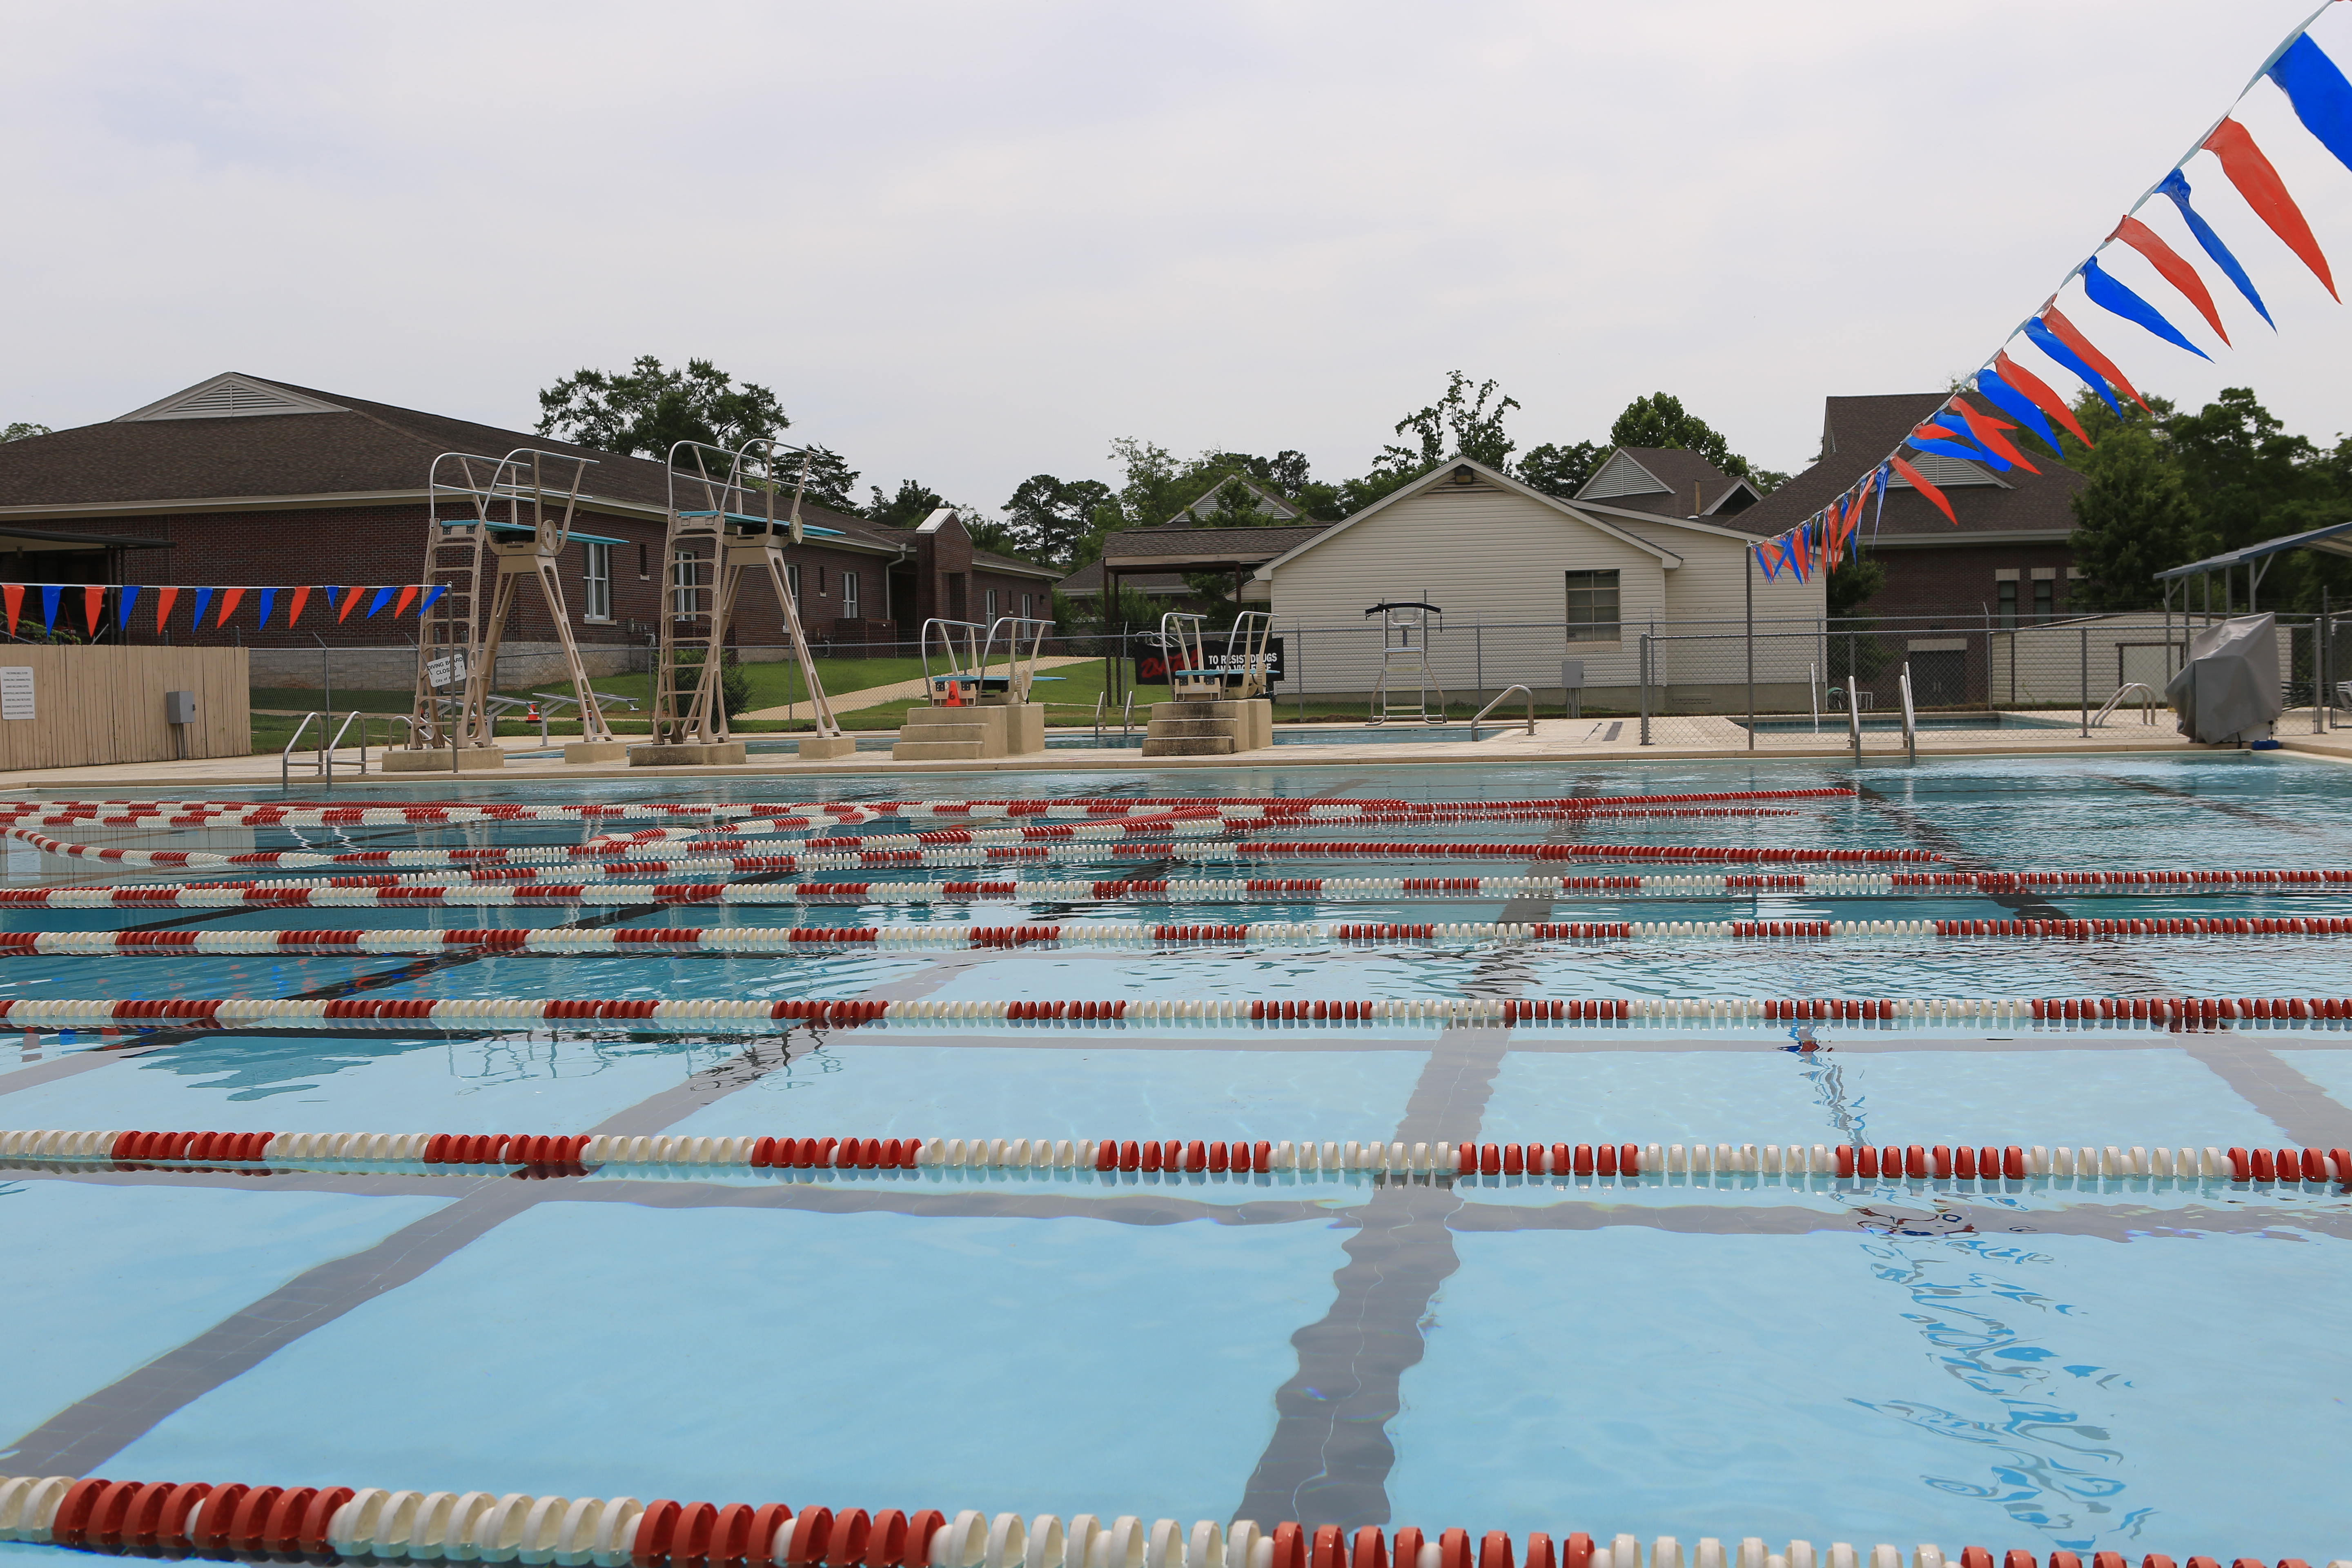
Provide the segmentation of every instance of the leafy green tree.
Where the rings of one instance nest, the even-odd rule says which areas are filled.
[[[1448,458],[1459,456],[1507,473],[1515,443],[1501,428],[1507,413],[1522,407],[1516,399],[1498,394],[1498,383],[1491,379],[1476,386],[1474,397],[1468,378],[1457,370],[1449,373],[1448,387],[1436,402],[1403,417],[1394,427],[1395,435],[1412,437],[1413,446],[1384,446],[1374,468],[1406,476],[1406,481],[1429,472]]]
[[[1874,558],[1859,552],[1846,556],[1829,574],[1825,585],[1827,614],[1832,618],[1850,617],[1883,587],[1886,574],[1884,565]]]
[[[12,442],[25,437],[53,433],[50,426],[30,422],[14,422],[5,426],[5,431],[0,431],[0,443]]]
[[[917,526],[947,503],[940,494],[914,479],[905,479],[900,482],[895,494],[886,495],[879,486],[870,486],[872,500],[865,514],[868,520],[883,526],[904,529]]]
[[[1557,497],[1570,498],[1590,477],[1592,470],[1606,455],[1609,449],[1591,441],[1567,446],[1547,443],[1529,449],[1520,459],[1517,477],[1533,488]]]
[[[626,372],[608,373],[585,368],[541,391],[538,433],[604,451],[666,459],[675,442],[691,439],[730,450],[755,437],[773,437],[791,425],[774,393],[755,384],[737,384],[708,360],[691,360],[683,371],[667,369],[654,356],[640,356]]]
[[[1079,564],[1085,548],[1095,534],[1098,510],[1108,504],[1115,508],[1116,497],[1110,487],[1097,480],[1065,480],[1047,474],[1036,474],[1023,482],[1003,507],[1008,531],[1022,552],[1034,559],[1066,566]]]
[[[829,448],[819,446],[808,447],[808,463],[803,493],[809,500],[853,517],[861,514],[856,493],[859,472],[848,468],[844,458]],[[785,476],[798,480],[797,466],[785,469]]]
[[[2071,595],[2076,607],[2100,610],[2133,610],[2160,605],[2163,595],[2155,573],[2198,558],[2201,524],[2176,463],[2169,461],[2150,429],[2120,426],[2106,432],[2084,465],[2090,483],[2072,500],[2077,524],[2069,538],[2074,563],[2083,575]]]

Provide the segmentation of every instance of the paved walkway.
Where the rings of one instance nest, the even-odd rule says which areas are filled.
[[[924,679],[919,677],[904,680],[827,695],[835,713],[846,713],[893,700],[924,696]],[[775,721],[809,717],[806,701],[745,711],[739,718],[763,721]],[[1042,670],[1075,664],[1098,662],[1099,656],[1044,656],[1035,660],[1035,668]]]

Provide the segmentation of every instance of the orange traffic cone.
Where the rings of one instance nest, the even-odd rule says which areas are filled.
[[[950,680],[946,683],[946,697],[941,706],[951,708],[961,708],[963,704],[961,695],[961,681]]]
[[[525,718],[526,723],[538,723],[541,720],[541,713],[537,704],[534,700],[529,706]]]

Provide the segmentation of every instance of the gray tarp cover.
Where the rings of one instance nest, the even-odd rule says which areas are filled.
[[[2180,719],[2180,731],[2201,742],[2220,743],[2276,719],[2283,710],[2274,615],[2237,617],[2193,635],[2188,665],[2168,686],[2165,696]]]

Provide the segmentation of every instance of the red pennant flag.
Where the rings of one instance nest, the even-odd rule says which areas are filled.
[[[403,615],[414,601],[419,590],[417,585],[410,584],[402,587],[394,606],[395,616]]]
[[[156,630],[159,635],[163,631],[166,621],[182,590],[177,587],[160,587],[157,591],[156,617]]]
[[[1980,413],[1963,397],[1954,396],[1948,405],[1959,415],[1979,444],[2032,473],[2041,473],[2001,432],[2002,428],[2013,428]]]
[[[2231,342],[2209,291],[2193,267],[2156,233],[2136,218],[2125,216],[2108,239],[2119,239],[2137,250],[2200,311],[2226,345]]]
[[[1926,479],[1914,466],[1900,457],[1896,456],[1891,458],[1893,466],[1919,493],[1942,510],[1954,526],[1958,526],[1958,520],[1948,500],[1939,489]]]
[[[310,586],[302,586],[293,589],[287,622],[289,629],[299,621],[312,590]]]
[[[2004,349],[1995,358],[1994,368],[2004,382],[2016,388],[2044,413],[2061,423],[2088,447],[2095,446],[2065,404],[2047,384],[2010,359]]]
[[[2146,402],[2117,368],[2094,345],[2053,305],[2042,311],[2042,321],[2063,343],[2112,384],[2121,389],[2144,409],[2152,413]]]
[[[346,619],[358,602],[364,589],[358,587],[350,587],[345,589],[345,597],[340,613],[337,618],[339,623]]]
[[[26,590],[23,584],[11,584],[0,587],[0,598],[4,598],[8,635],[15,636],[21,612],[23,600]]]
[[[226,587],[221,590],[223,597],[222,605],[215,621],[215,627],[224,626],[230,616],[237,606],[247,590],[242,587]]]
[[[85,624],[94,638],[99,630],[103,611],[106,590],[105,586],[88,586],[84,588],[85,608]]]
[[[2217,155],[2226,174],[2256,214],[2298,255],[2340,303],[2327,263],[2303,214],[2285,188],[2274,168],[2242,126],[2226,117],[2201,145]]]

